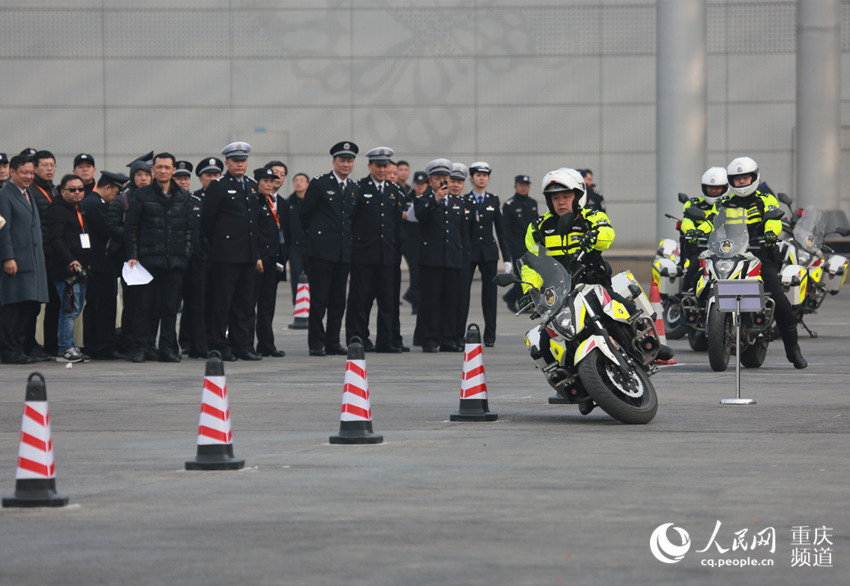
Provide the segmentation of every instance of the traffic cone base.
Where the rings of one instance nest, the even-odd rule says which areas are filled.
[[[329,438],[330,444],[378,444],[383,442],[383,436],[373,432],[372,421],[341,421],[339,433]]]
[[[489,408],[487,399],[462,399],[459,411],[450,415],[450,421],[494,421],[498,419],[498,414],[489,412]]]
[[[66,496],[57,494],[55,488],[55,478],[48,479],[20,479],[16,481],[16,489],[15,494],[2,498],[2,507],[7,508],[59,507],[66,506],[70,499]]]
[[[196,459],[185,461],[185,470],[238,470],[244,467],[245,461],[234,457],[233,448],[232,444],[225,445],[198,445]]]
[[[479,326],[473,323],[469,325],[465,337],[464,358],[459,406],[459,410],[450,415],[450,421],[496,421],[499,415],[489,412],[483,362],[483,351]]]

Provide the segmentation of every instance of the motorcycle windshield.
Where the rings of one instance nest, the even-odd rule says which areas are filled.
[[[811,253],[818,253],[822,247],[827,225],[827,216],[817,209],[813,207],[807,207],[802,211],[799,219],[794,228],[793,235],[795,240],[807,251]]]
[[[563,265],[551,256],[550,251],[541,245],[536,252],[530,250],[524,254],[521,259],[522,264],[529,267],[542,278],[542,284],[539,289],[532,288],[529,292],[532,297],[536,310],[544,321],[551,319],[560,309],[567,295],[571,289],[571,276]]]
[[[712,222],[714,226],[708,240],[707,248],[710,253],[718,258],[731,258],[743,254],[747,249],[749,242],[749,235],[747,227],[747,221],[746,210],[742,208],[721,208]]]

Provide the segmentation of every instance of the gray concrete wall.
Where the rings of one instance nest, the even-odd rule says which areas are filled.
[[[101,169],[120,170],[126,162],[149,150],[168,150],[194,163],[238,138],[254,145],[258,166],[273,157],[285,159],[292,171],[311,175],[330,170],[327,148],[340,139],[352,139],[364,149],[387,144],[418,169],[438,154],[467,163],[484,158],[495,168],[490,187],[505,198],[511,194],[514,174],[528,173],[537,183],[546,171],[557,166],[591,167],[618,229],[617,247],[655,245],[655,3],[641,0],[582,0],[554,2],[539,0],[438,0],[425,6],[412,0],[170,1],[77,0],[16,2],[0,0],[0,71],[4,96],[0,108],[0,150],[12,153],[29,146],[54,150],[61,170],[69,170],[75,153],[92,152]],[[722,165],[744,153],[756,158],[773,189],[792,192],[792,132],[795,121],[795,5],[793,1],[708,1],[708,165]],[[850,32],[850,3],[842,2],[842,126],[842,207],[850,213]],[[355,176],[367,173],[362,158],[355,167]]]

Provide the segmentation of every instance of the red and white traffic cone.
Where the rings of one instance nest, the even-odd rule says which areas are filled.
[[[298,277],[298,283],[296,291],[296,298],[294,310],[294,316],[293,323],[289,325],[289,329],[308,329],[309,324],[310,302],[310,289],[307,275],[303,270]]]
[[[244,467],[244,460],[234,457],[230,416],[223,362],[218,351],[212,351],[206,361],[201,410],[197,440],[197,458],[185,462],[185,470],[238,470]]]
[[[661,300],[657,282],[653,279],[650,290],[650,300],[655,316],[655,328],[658,335],[659,343],[666,346],[667,342],[664,326],[663,313],[664,309]],[[667,360],[656,360],[656,364],[668,365],[677,364],[678,360],[674,358]]]
[[[348,345],[348,354],[345,374],[339,433],[329,438],[330,444],[375,444],[382,443],[383,436],[373,432],[371,417],[371,407],[366,368],[364,349],[360,337],[352,337]]]
[[[489,411],[483,361],[483,353],[479,325],[470,323],[465,337],[464,358],[459,406],[459,411],[450,415],[450,421],[493,421],[497,419],[498,415]]]
[[[28,377],[16,476],[16,489],[14,495],[2,498],[2,507],[59,507],[67,505],[69,501],[68,497],[56,493],[55,484],[55,466],[51,435],[50,419],[44,377],[39,373],[33,373]]]

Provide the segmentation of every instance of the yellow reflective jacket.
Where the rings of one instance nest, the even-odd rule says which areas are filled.
[[[683,205],[683,217],[680,229],[682,234],[686,234],[690,231],[696,229],[703,231],[705,234],[709,234],[713,229],[712,220],[717,212],[716,207],[708,202],[701,196],[691,199]],[[693,205],[706,212],[706,220],[694,219],[686,215],[686,211]]]
[[[593,228],[598,229],[598,237],[593,249],[600,252],[608,249],[614,241],[615,233],[605,212],[596,212],[585,209],[580,214],[567,236],[559,234],[557,228],[559,217],[549,212],[531,222],[528,227],[525,238],[526,248],[536,254],[539,248],[538,241],[548,249],[550,256],[557,257],[561,256],[574,255],[579,251],[579,241],[586,232]],[[542,279],[537,273],[527,266],[522,266],[520,279],[538,288],[542,283]],[[523,290],[527,292],[529,285],[523,284]],[[559,259],[565,265],[567,259]]]
[[[768,191],[764,192],[757,190],[747,197],[729,196],[718,202],[717,210],[723,207],[742,208],[746,209],[748,231],[750,238],[761,237],[766,232],[773,232],[778,236],[782,229],[782,223],[780,219],[767,220],[762,224],[764,213],[771,210],[779,209],[779,203],[776,197]]]

